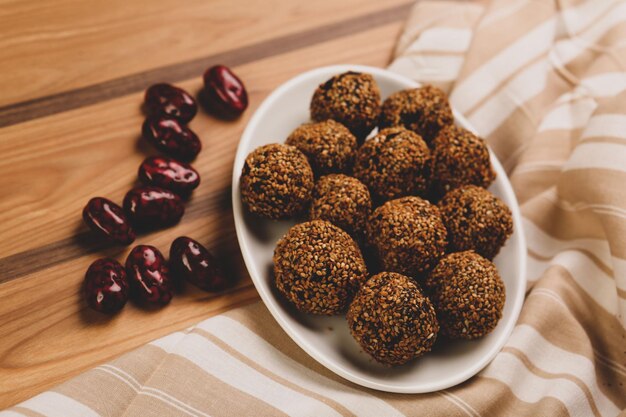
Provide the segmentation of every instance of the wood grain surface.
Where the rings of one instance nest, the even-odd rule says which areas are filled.
[[[346,63],[386,66],[410,5],[406,0],[381,2],[374,0],[322,0],[314,2],[275,0],[256,2],[251,0],[137,1],[56,0],[47,2],[2,0],[0,4],[0,49],[4,55],[0,62],[0,197],[0,409],[5,408],[150,340],[258,298],[243,265],[236,240],[230,204],[232,165],[239,137],[254,109],[278,85],[303,71],[322,65]],[[248,86],[252,105],[239,121],[224,122],[201,112],[190,124],[202,140],[204,149],[194,164],[203,180],[187,207],[186,215],[177,227],[139,236],[135,244],[152,244],[167,252],[174,237],[187,234],[211,248],[223,261],[236,286],[225,293],[209,294],[187,285],[166,308],[150,311],[131,304],[112,319],[88,310],[78,293],[87,266],[98,257],[111,256],[123,261],[130,248],[109,247],[95,239],[81,222],[80,211],[89,198],[102,195],[120,203],[126,191],[135,183],[138,164],[154,151],[140,140],[142,91],[153,82],[169,81],[195,93],[201,88],[201,74],[206,67],[219,63],[231,65]]]

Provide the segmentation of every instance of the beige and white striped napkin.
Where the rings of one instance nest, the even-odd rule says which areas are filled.
[[[476,377],[458,387],[427,395],[400,395],[371,391],[351,384],[324,369],[291,342],[260,303],[204,321],[188,331],[171,334],[1,413],[2,417],[31,416],[218,416],[222,415],[369,416],[617,416],[626,406],[626,2],[603,0],[494,0],[475,2],[423,1],[414,6],[390,68],[422,82],[434,83],[450,91],[452,102],[488,141],[508,171],[521,204],[529,248],[529,289],[519,323],[503,351]]]

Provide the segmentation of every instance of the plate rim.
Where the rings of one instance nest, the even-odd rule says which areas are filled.
[[[420,87],[419,83],[407,77],[386,69],[363,65],[340,64],[314,68],[289,79],[272,91],[258,107],[246,126],[240,138],[233,164],[232,193],[232,209],[238,243],[245,264],[251,279],[264,304],[276,321],[292,340],[306,353],[319,363],[334,373],[356,384],[379,391],[410,394],[435,392],[460,384],[477,374],[490,363],[505,345],[516,325],[523,306],[527,281],[526,267],[527,263],[526,241],[522,223],[520,207],[506,172],[490,147],[489,149],[491,162],[497,175],[503,182],[503,192],[514,205],[510,207],[519,244],[517,253],[519,282],[517,282],[517,295],[513,302],[512,317],[501,337],[502,341],[495,344],[480,360],[462,372],[442,381],[425,386],[422,384],[402,387],[371,381],[354,374],[328,360],[305,340],[283,319],[282,314],[275,305],[271,294],[258,281],[256,268],[252,260],[251,250],[243,236],[245,225],[239,190],[240,170],[247,155],[246,151],[262,115],[269,106],[291,87],[308,79],[326,74],[330,76],[349,70],[369,73],[375,76],[388,77],[408,86]],[[467,119],[453,108],[454,120],[470,131],[476,132]]]

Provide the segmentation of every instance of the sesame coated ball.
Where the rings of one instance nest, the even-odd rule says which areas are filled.
[[[401,365],[430,351],[436,339],[439,327],[434,307],[428,298],[424,296],[415,282],[406,276],[392,272],[383,272],[374,276],[365,283],[355,297],[348,310],[347,317],[351,333],[364,350],[380,363],[390,366]]]
[[[496,177],[491,165],[489,151],[483,139],[463,128],[453,125],[448,125],[442,129],[432,143],[434,191],[438,196],[443,196],[446,192],[463,185],[476,185],[486,189]]]
[[[411,196],[390,201],[377,208],[372,214],[367,224],[367,235],[369,244],[374,247],[382,266],[383,270],[397,272],[412,277],[417,277],[422,273],[431,269],[445,253],[447,242],[446,238],[447,234],[439,212],[436,206],[418,197]]]
[[[334,173],[348,172],[352,167],[357,148],[357,141],[354,135],[343,125],[333,120],[327,120],[321,122],[304,124],[293,131],[287,139],[286,143],[296,147],[307,156],[314,172],[318,176]]]
[[[395,127],[382,130],[374,137],[366,141],[358,151],[353,172],[355,177],[367,185],[374,199],[378,201],[384,201],[409,195],[425,195],[428,188],[431,162],[429,148],[419,135],[402,127]]]
[[[448,239],[450,243],[450,251],[455,252],[473,250],[487,259],[493,259],[499,251],[513,231],[513,224],[511,211],[506,204],[485,189],[472,185],[457,188],[446,194],[438,204],[443,220],[448,232]]]
[[[349,71],[333,77],[318,87],[314,92],[310,106],[311,118],[315,121],[320,121],[332,119],[346,126],[359,140],[363,140],[372,130],[376,125],[380,114],[381,100],[380,91],[374,79],[370,74]]]
[[[279,241],[275,249],[273,258],[275,282],[278,289],[300,312],[324,315],[332,315],[344,312],[358,289],[367,278],[367,270],[359,248],[346,232],[326,221],[320,219],[294,225]]]
[[[399,91],[389,96],[382,105],[380,127],[402,126],[420,135],[429,144],[437,135],[441,128],[453,122],[453,114],[446,95],[441,89],[430,85],[419,88]]]
[[[292,146],[279,144],[272,144],[259,147],[249,154],[245,161],[240,182],[240,190],[243,203],[251,213],[270,219],[282,219],[291,217],[303,211],[310,201],[314,184],[313,172],[305,156],[296,148]]]
[[[494,329],[501,318],[506,296],[504,284],[494,264],[481,256],[472,251],[464,251],[450,254],[443,258],[429,275],[425,284],[429,291],[430,298],[435,306],[442,334],[454,339],[474,339],[482,337],[489,333]]]
[[[310,210],[310,220],[320,219],[328,221],[341,228],[353,236],[360,237],[364,229],[372,208],[372,202],[367,187],[357,179],[341,174],[331,174],[320,178],[316,184],[313,193],[313,198]]]

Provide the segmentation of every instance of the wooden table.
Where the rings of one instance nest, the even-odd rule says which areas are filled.
[[[319,0],[313,1],[271,0],[104,1],[90,0],[0,0],[0,8],[0,212],[0,410],[153,339],[223,311],[256,300],[258,296],[247,275],[236,242],[230,204],[231,169],[239,136],[256,107],[276,86],[300,72],[322,65],[345,63],[385,66],[411,4],[405,0]],[[204,149],[194,164],[203,180],[188,206],[186,215],[177,227],[139,236],[136,243],[153,244],[166,252],[173,238],[189,234],[221,256],[237,286],[222,294],[205,293],[189,286],[165,308],[149,312],[131,304],[112,319],[89,310],[78,293],[87,266],[98,257],[111,256],[123,261],[130,248],[107,247],[93,238],[81,221],[81,210],[90,197],[105,196],[119,203],[136,180],[137,166],[152,150],[140,140],[142,90],[158,81],[172,82],[194,93],[200,89],[203,69],[219,62],[233,67],[245,82],[251,97],[250,109],[239,121],[223,122],[201,112],[190,124],[203,140]]]

